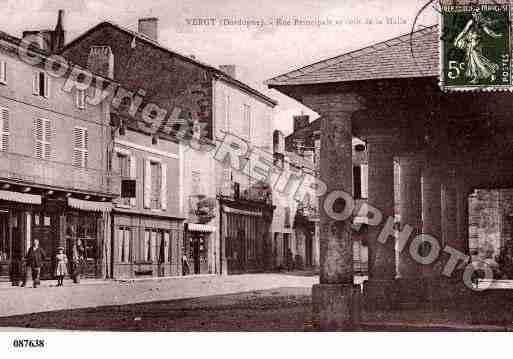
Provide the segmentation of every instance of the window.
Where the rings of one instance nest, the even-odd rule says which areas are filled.
[[[0,107],[0,151],[8,151],[9,149],[9,112],[8,108]]]
[[[131,229],[128,227],[119,227],[118,234],[118,253],[117,257],[119,263],[131,263]]]
[[[161,263],[170,263],[171,253],[170,240],[170,236],[169,232],[165,231],[164,232],[160,232],[160,236],[159,237],[161,242],[159,248],[160,248],[159,261]]]
[[[122,180],[127,179],[131,177],[130,174],[131,159],[129,155],[122,153],[117,153],[118,164],[119,176],[120,174]],[[131,198],[125,197],[121,197],[120,200],[120,204],[127,206],[130,206],[131,202]]]
[[[73,165],[79,167],[87,167],[88,151],[88,134],[86,128],[79,127],[75,127],[73,130],[74,147],[73,152]]]
[[[50,159],[51,153],[51,124],[50,120],[38,118],[34,120],[34,154],[36,158],[43,159]]]
[[[168,256],[165,254],[170,252],[169,247],[169,234],[165,231],[154,229],[146,229],[143,241],[141,257],[142,261],[156,263],[159,261],[163,261],[167,262]],[[167,240],[167,250],[166,247],[166,238]]]
[[[284,227],[286,228],[290,228],[291,224],[290,215],[290,207],[285,207],[284,210]]]
[[[34,74],[33,83],[33,94],[37,96],[48,98],[49,96],[49,76],[44,72],[38,72]]]
[[[7,84],[7,76],[6,72],[7,72],[6,62],[2,60],[0,62],[0,83],[3,84]]]
[[[144,208],[156,209],[160,209],[164,210],[167,209],[167,164],[161,163],[159,159],[146,159],[144,169]]]
[[[242,126],[243,131],[242,136],[245,138],[250,139],[251,137],[251,109],[250,105],[246,104],[244,104],[243,109],[243,128]]]
[[[161,208],[161,180],[162,176],[161,171],[161,164],[157,162],[151,162],[151,203],[150,207],[153,209],[157,209]]]
[[[77,108],[81,109],[85,109],[85,104],[86,92],[85,90],[77,89],[75,93],[76,99],[76,104]]]

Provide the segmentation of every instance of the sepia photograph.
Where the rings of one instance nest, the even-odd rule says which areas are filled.
[[[494,344],[473,340],[475,333],[493,340],[513,330],[513,192],[512,0],[261,0],[149,0],[142,2],[123,0],[0,0],[0,329],[0,352],[65,357],[80,344],[79,356],[91,349],[113,357],[119,347],[131,356],[143,348],[179,347],[171,356],[264,356],[289,356],[358,355],[368,345],[366,356],[385,355],[386,343],[416,348],[432,338],[451,347],[451,338],[459,338],[472,355],[489,355]],[[454,355],[463,356],[462,348],[453,346]],[[343,353],[341,344],[353,347]]]

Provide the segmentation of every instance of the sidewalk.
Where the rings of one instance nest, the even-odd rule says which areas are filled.
[[[302,277],[283,274],[246,274],[242,275],[222,276],[192,276],[150,280],[126,281],[111,281],[85,280],[79,284],[74,284],[70,281],[66,281],[63,287],[55,287],[55,281],[46,281],[39,288],[25,287],[14,287],[3,284],[0,288],[0,316],[6,316],[67,309],[94,307],[110,305],[119,305],[190,298],[243,292],[284,287],[309,287],[318,282],[318,277]]]

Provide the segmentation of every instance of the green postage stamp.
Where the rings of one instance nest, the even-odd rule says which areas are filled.
[[[440,12],[441,16],[440,27],[440,84],[443,90],[468,91],[476,90],[489,91],[512,90],[511,57],[511,22],[511,6],[509,2],[491,2],[484,4],[452,5],[441,3]]]

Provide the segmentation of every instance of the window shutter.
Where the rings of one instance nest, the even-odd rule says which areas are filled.
[[[150,238],[150,232],[149,230],[145,230],[145,234],[143,251],[144,261],[145,261],[149,260],[149,256]]]
[[[170,239],[169,232],[164,232],[164,262],[170,262]]]
[[[44,154],[43,154],[45,159],[49,159],[51,156],[51,140],[52,136],[51,131],[51,124],[50,120],[43,120],[44,130],[44,134],[43,132],[44,138]]]
[[[7,108],[1,107],[0,108],[0,151],[8,151],[9,149],[9,112]]]
[[[126,263],[131,261],[130,251],[131,235],[131,230],[127,228],[126,228],[124,232],[124,242],[123,240],[124,246],[124,262]]]
[[[161,174],[162,178],[161,183],[161,206],[163,210],[167,210],[167,164],[162,162],[161,167]]]
[[[150,248],[151,254],[151,260],[154,264],[156,262],[157,256],[157,244],[156,237],[157,233],[155,231],[151,231],[151,250]]]
[[[76,100],[76,104],[77,108],[81,109],[85,109],[85,90],[79,90],[77,89],[75,93]]]
[[[6,66],[6,62],[4,61],[0,61],[0,83],[6,84],[7,82],[6,73],[7,71]]]
[[[144,204],[144,208],[150,208],[151,204],[151,164],[149,160],[145,158],[144,163],[144,196],[143,200]]]
[[[117,238],[118,242],[117,251],[118,251],[117,256],[118,262],[122,262],[123,261],[122,250],[122,246],[124,238],[124,230],[121,228],[119,228],[117,232]]]
[[[33,94],[35,95],[39,95],[39,72],[36,72],[33,77]]]
[[[34,120],[34,157],[42,159],[43,157],[43,120],[38,118]]]
[[[361,179],[362,193],[362,198],[368,198],[368,165],[366,164],[362,164],[361,167]]]
[[[131,157],[130,155],[130,172],[129,174],[131,179],[136,179],[137,177],[136,157],[132,155]],[[136,205],[136,197],[134,198],[130,198],[130,206],[135,207]]]
[[[73,165],[79,167],[87,167],[88,153],[88,134],[87,129],[81,128],[76,126],[73,131],[74,142],[73,159]]]
[[[43,73],[44,79],[44,91],[43,95],[45,98],[49,98],[50,96],[50,77],[45,73]]]

